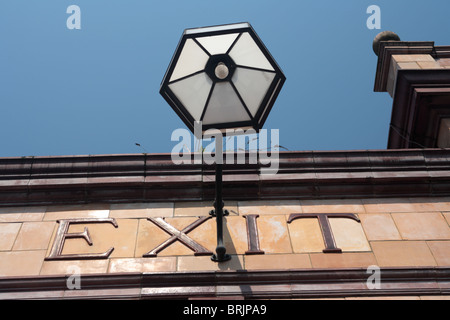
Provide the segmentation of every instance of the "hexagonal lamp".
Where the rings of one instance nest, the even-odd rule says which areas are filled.
[[[186,29],[183,34],[170,64],[161,85],[160,93],[191,131],[194,131],[194,121],[201,121],[203,131],[210,129],[243,128],[241,129],[253,128],[258,132],[262,127],[286,79],[283,73],[249,23],[234,24],[191,29]]]
[[[286,79],[283,73],[249,23],[234,24],[191,29],[185,30],[161,84],[160,93],[191,131],[195,133],[195,122],[202,122],[202,134],[209,129],[217,129],[222,130],[234,128],[240,128],[244,130],[252,127],[257,133],[261,129]],[[217,242],[216,253],[210,258],[214,261],[219,262],[228,261],[232,257],[227,253],[223,240],[223,217],[226,213],[222,199],[222,163],[216,162],[215,196],[214,209],[210,214],[216,217],[217,227]],[[216,153],[222,152],[221,139],[216,138]]]

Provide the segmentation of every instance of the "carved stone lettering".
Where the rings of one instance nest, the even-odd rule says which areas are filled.
[[[83,232],[73,233],[68,233],[69,228],[71,224],[79,224],[102,223],[111,223],[116,229],[118,226],[114,218],[103,218],[99,219],[72,219],[58,220],[59,226],[49,256],[44,259],[47,260],[70,260],[93,259],[107,259],[115,248],[112,247],[103,253],[79,254],[62,254],[63,249],[66,239],[83,238],[89,245],[93,245],[89,232],[87,227],[85,227]]]
[[[359,218],[355,214],[349,213],[313,213],[309,214],[299,213],[294,213],[289,216],[288,224],[297,219],[306,218],[316,218],[318,219],[322,234],[325,245],[324,253],[342,253],[342,249],[336,247],[335,240],[329,222],[329,218],[345,218],[352,219],[358,222],[360,222]]]
[[[248,246],[248,250],[244,254],[251,255],[260,254],[264,254],[264,251],[260,249],[259,239],[259,235],[257,225],[256,219],[260,216],[258,215],[244,215],[243,217],[246,219],[247,231]]]
[[[58,220],[59,225],[49,254],[44,260],[68,260],[105,259],[109,258],[114,249],[114,246],[102,253],[66,254],[62,254],[66,239],[84,239],[89,245],[93,245],[88,227],[85,226],[83,232],[69,232],[69,227],[74,224],[111,223],[116,229],[119,226],[114,218],[89,218],[87,219],[70,219]],[[167,239],[148,252],[142,255],[144,257],[156,257],[163,250],[178,241],[193,251],[194,255],[198,256],[207,255],[211,255],[214,253],[188,236],[189,233],[210,219],[211,216],[200,217],[189,225],[180,230],[170,224],[162,217],[152,218],[146,218],[169,235]],[[361,223],[356,215],[352,213],[293,213],[289,215],[287,222],[289,224],[298,219],[311,218],[317,219],[320,227],[325,247],[322,251],[325,253],[342,253],[342,249],[337,247],[330,223],[328,219],[335,218],[340,218],[351,219]],[[248,250],[244,251],[246,255],[264,254],[266,252],[260,247],[259,236],[257,221],[260,216],[256,214],[242,215],[245,220],[246,225]]]
[[[194,255],[198,256],[201,255],[212,255],[213,253],[186,235],[188,233],[196,228],[211,218],[211,216],[206,217],[201,217],[197,220],[191,224],[180,231],[165,221],[164,218],[146,218],[164,231],[168,233],[171,237],[147,253],[142,256],[145,257],[156,257],[158,253],[169,246],[176,241],[179,241],[189,248],[194,251]]]

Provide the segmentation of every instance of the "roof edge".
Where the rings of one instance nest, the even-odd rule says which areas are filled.
[[[396,150],[311,151],[283,152],[273,155],[270,165],[252,164],[249,152],[245,154],[245,163],[237,164],[237,154],[233,154],[234,164],[224,164],[224,199],[232,200],[364,198],[371,197],[399,197],[450,196],[450,149],[402,149]],[[177,165],[173,163],[170,154],[129,154],[125,155],[111,155],[52,157],[0,158],[0,206],[16,206],[69,204],[184,201],[201,201],[214,199],[214,165],[188,163]],[[271,165],[277,169],[277,175],[265,175],[263,169]]]

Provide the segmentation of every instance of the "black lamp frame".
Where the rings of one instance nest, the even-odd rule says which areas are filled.
[[[235,28],[227,30],[222,30],[202,32],[200,27],[198,32],[190,32],[184,31],[160,86],[160,93],[166,101],[172,108],[190,130],[194,133],[194,122],[196,121],[170,88],[169,85],[201,73],[206,72],[210,77],[213,83],[203,110],[201,121],[202,121],[211,95],[214,89],[215,84],[219,82],[228,81],[232,86],[244,107],[249,115],[250,120],[202,125],[203,131],[210,129],[245,128],[252,127],[257,133],[262,128],[286,79],[281,69],[271,55],[250,24],[246,23],[246,27]],[[251,115],[248,108],[231,80],[232,74],[237,67],[267,72],[271,72],[275,74],[274,78],[261,103],[255,116]],[[246,31],[252,38],[271,65],[274,70],[269,70],[240,65],[235,63],[228,55],[241,36]],[[176,80],[170,81],[172,75],[183,48],[188,39],[193,39],[196,43],[209,57],[204,69]],[[238,33],[239,34],[226,53],[218,55],[211,55],[195,38],[206,37],[227,34]],[[214,74],[213,62],[219,59],[223,60],[217,62],[224,62],[230,70],[228,77],[222,80],[217,78]]]
[[[271,55],[249,23],[243,23],[241,27],[219,28],[221,30],[207,31],[201,30],[204,28],[194,29],[188,29],[184,31],[160,86],[160,93],[163,97],[190,130],[194,133],[194,122],[196,121],[170,88],[169,85],[178,81],[181,81],[204,72],[208,74],[213,83],[203,109],[200,121],[202,121],[215,85],[220,82],[229,82],[236,93],[249,116],[250,120],[222,123],[218,123],[202,126],[203,131],[211,129],[244,128],[252,127],[257,133],[262,128],[286,79],[281,69]],[[255,116],[251,114],[247,106],[232,81],[232,77],[234,72],[237,67],[266,72],[271,72],[275,74],[274,78],[259,106]],[[271,65],[274,70],[269,70],[236,64],[229,55],[230,52],[245,31],[249,34]],[[225,209],[222,197],[223,175],[223,169],[222,158],[220,163],[216,163],[215,184],[215,196],[214,209],[209,213],[216,217],[217,231],[217,242],[216,253],[210,258],[216,262],[223,262],[231,259],[230,255],[226,253],[226,249],[223,240],[223,217],[229,214]],[[170,80],[185,44],[188,39],[192,39],[209,57],[204,69],[170,82]],[[227,34],[235,34],[239,34],[225,54],[212,55],[195,39],[201,37],[206,37]],[[225,79],[219,79],[215,74],[215,68],[220,61],[227,66],[229,73]],[[216,137],[216,152],[222,153],[222,140]]]

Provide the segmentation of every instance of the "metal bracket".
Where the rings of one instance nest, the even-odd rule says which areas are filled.
[[[210,210],[209,215],[213,217],[217,217],[216,216],[215,210]],[[223,216],[229,216],[229,211],[227,210],[223,210]]]

